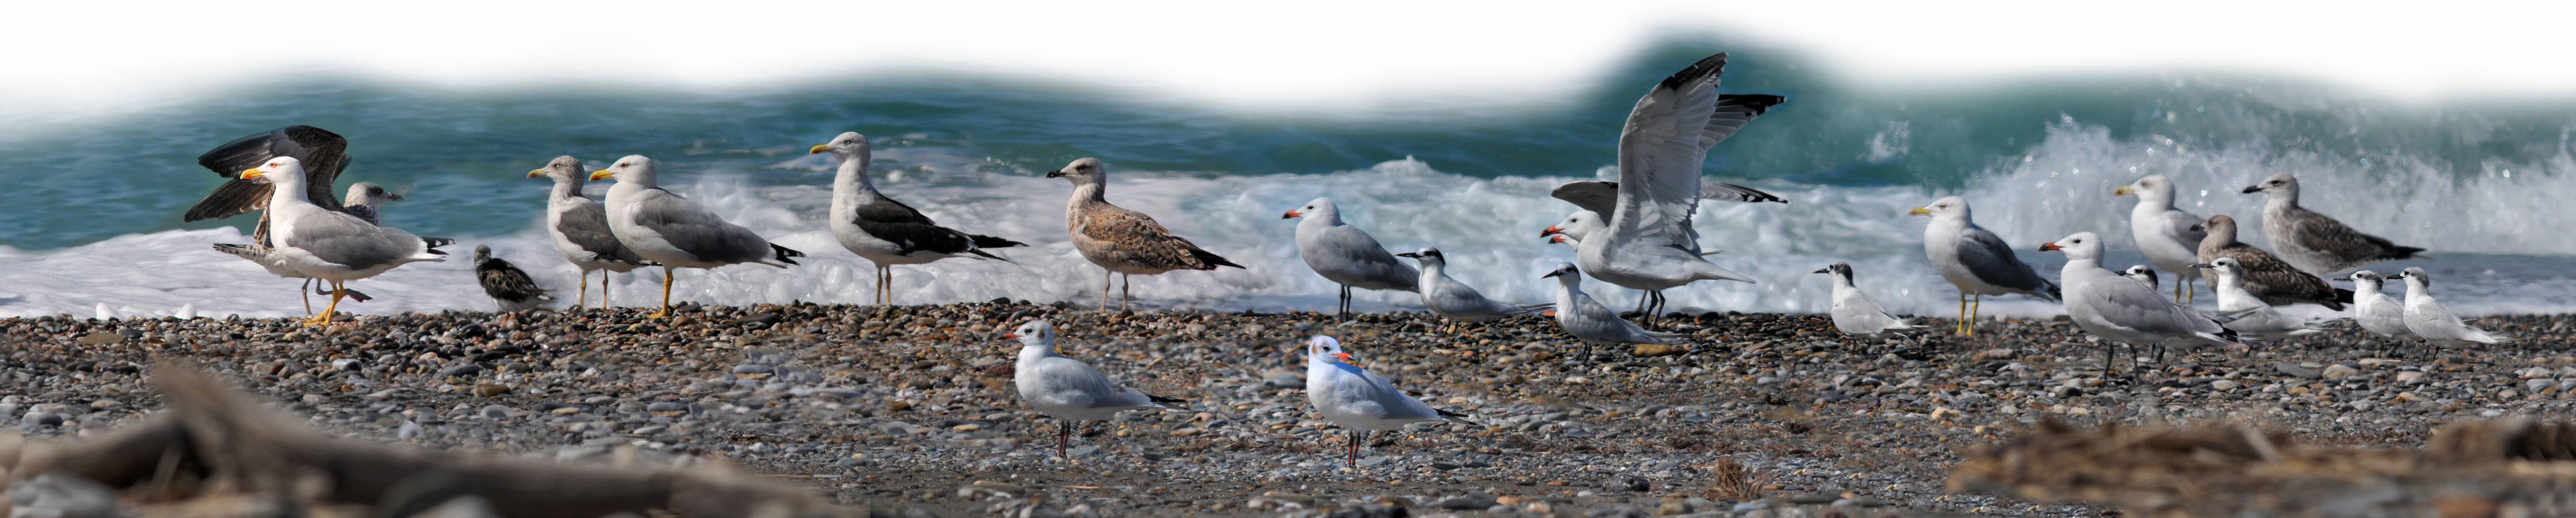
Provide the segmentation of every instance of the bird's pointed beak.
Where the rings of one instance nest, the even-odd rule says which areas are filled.
[[[1565,231],[1559,226],[1552,225],[1552,226],[1544,228],[1539,237],[1544,237],[1561,234]]]
[[[546,171],[543,169],[536,169],[527,173],[526,178],[540,178],[546,176]]]
[[[2354,279],[2348,276],[2340,276],[2329,279],[2336,281],[2353,281]]]
[[[1542,278],[1551,278],[1560,276],[1563,273],[1560,271],[1552,271],[1542,276]]]
[[[1403,253],[1394,254],[1399,257],[1416,258],[1423,257],[1417,252],[1407,252]]]
[[[1557,235],[1555,236],[1549,236],[1549,242],[1553,244],[1556,243],[1565,243],[1569,241],[1565,236],[1561,235]]]
[[[263,170],[256,168],[241,171],[237,176],[241,179],[257,179],[261,178],[266,174]]]
[[[2196,263],[2187,266],[2193,268],[2208,269],[2214,269],[2214,265],[2209,264],[2205,263]]]
[[[1288,219],[1301,217],[1302,215],[1299,211],[1295,210],[1291,210],[1284,213],[1282,219]]]
[[[2130,195],[2136,192],[2136,191],[2132,186],[2121,186],[2114,189],[2115,196],[2125,196]]]
[[[818,154],[823,153],[831,149],[829,145],[814,145],[809,150],[809,154]]]
[[[1018,335],[1015,333],[1007,333],[1001,337],[1005,339],[1010,339],[1014,340],[1018,338]]]
[[[1817,274],[1825,274],[1830,272],[1830,269],[1821,269],[1811,272]]]
[[[613,174],[608,170],[602,169],[604,170],[595,171],[589,174],[589,180],[594,181],[599,181],[606,180],[613,177]]]
[[[2262,191],[2262,187],[2258,185],[2259,186],[2248,186],[2241,191],[2244,193],[2254,193]]]
[[[1918,216],[1927,216],[1932,214],[1932,211],[1925,207],[1916,207],[1909,210],[1909,215]]]
[[[404,195],[399,193],[391,193],[386,195],[386,201],[403,201],[406,199]]]
[[[2064,248],[2053,242],[2049,242],[2041,245],[2038,249],[2040,251],[2058,251]]]
[[[1051,170],[1045,174],[1045,178],[1057,178],[1061,177],[1065,175],[1061,170]]]
[[[1346,352],[1333,353],[1335,358],[1343,363],[1348,364],[1353,363],[1353,359],[1352,355]]]

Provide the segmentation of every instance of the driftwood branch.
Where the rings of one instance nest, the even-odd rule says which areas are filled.
[[[374,506],[374,516],[400,518],[460,497],[479,497],[496,514],[508,518],[591,518],[620,513],[670,513],[699,518],[834,518],[871,515],[867,509],[839,506],[803,488],[791,487],[718,468],[670,469],[612,469],[429,451],[412,447],[339,439],[301,426],[194,369],[164,365],[155,368],[152,382],[163,394],[169,413],[143,420],[102,437],[72,444],[0,446],[0,487],[45,473],[79,476],[128,493],[156,493],[182,498],[232,490],[279,499],[312,499],[328,503]]]

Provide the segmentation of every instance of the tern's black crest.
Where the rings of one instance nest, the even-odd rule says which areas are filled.
[[[1722,52],[1702,59],[1690,66],[1674,74],[1661,82],[1659,87],[1668,90],[1682,90],[1692,82],[1704,77],[1717,75],[1721,73],[1727,61],[1728,54]]]

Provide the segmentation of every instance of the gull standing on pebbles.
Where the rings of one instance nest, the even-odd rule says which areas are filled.
[[[2426,339],[2429,345],[2459,345],[2468,343],[2493,344],[2516,341],[2513,338],[2470,326],[2429,293],[2430,278],[2421,267],[2408,267],[2398,277],[2404,279],[2407,286],[2403,311],[2405,324],[2410,332]]]
[[[1659,82],[1636,103],[1625,124],[1618,143],[1617,182],[1606,186],[1614,193],[1607,206],[1597,206],[1598,196],[1556,194],[1561,198],[1607,217],[1601,230],[1580,240],[1576,261],[1587,274],[1608,283],[1648,291],[1650,319],[1662,309],[1662,291],[1702,280],[1727,280],[1754,283],[1752,279],[1713,264],[1700,255],[1691,219],[1706,187],[1701,174],[1709,150],[1785,99],[1775,95],[1722,95],[1715,92],[1728,55],[1722,52],[1705,58]],[[1558,191],[1595,191],[1593,187],[1559,186]]]
[[[1555,303],[1556,318],[1561,327],[1585,344],[1594,345],[1655,344],[1671,344],[1680,336],[1648,331],[1623,319],[1580,289],[1581,273],[1574,264],[1560,263],[1559,267],[1541,278],[1557,278],[1560,285]]]
[[[619,241],[639,256],[665,267],[661,309],[646,318],[667,318],[670,307],[670,296],[675,268],[713,268],[734,264],[753,263],[782,268],[797,264],[793,258],[806,254],[769,242],[750,229],[730,223],[702,205],[659,187],[655,161],[642,155],[630,155],[589,176],[594,181],[615,178],[618,182],[608,191],[605,204],[610,228]]]
[[[1287,211],[1281,219],[1300,218],[1295,234],[1297,247],[1304,262],[1316,273],[1340,285],[1338,314],[1347,314],[1351,308],[1353,287],[1377,290],[1414,290],[1419,283],[1420,272],[1397,259],[1366,232],[1341,220],[1337,204],[1328,198],[1318,197],[1299,209]]]
[[[2160,284],[2160,280],[2154,269],[2146,265],[2134,265],[2120,273],[2124,276],[2141,282],[2152,288],[2157,288]]]
[[[230,180],[192,206],[182,217],[187,222],[230,217],[269,207],[272,184],[238,177],[240,172],[263,165],[275,157],[295,157],[306,169],[305,188],[308,201],[327,210],[345,212],[377,225],[376,209],[382,201],[399,200],[399,196],[387,194],[382,200],[364,198],[364,189],[352,189],[346,206],[334,195],[333,182],[351,158],[345,154],[348,142],[338,134],[311,126],[297,125],[243,137],[214,148],[198,157],[198,164]],[[269,214],[263,213],[254,227],[251,244],[214,244],[214,249],[248,260],[281,277],[305,279],[298,291],[310,316],[310,295],[320,293],[313,289],[314,279],[294,272],[282,257],[275,257]],[[364,303],[373,298],[354,290],[341,290],[350,298]],[[366,204],[364,210],[352,210],[351,205]],[[441,238],[432,248],[452,242]]]
[[[1836,262],[1813,273],[1832,275],[1832,283],[1830,317],[1837,330],[1848,335],[1867,336],[1893,332],[1916,331],[1925,328],[1891,314],[1855,286],[1853,278],[1853,270],[1847,262]]]
[[[2195,268],[2209,269],[2214,272],[2218,307],[2217,313],[2227,318],[2223,325],[2243,337],[2258,340],[2275,340],[2325,331],[2321,326],[2330,321],[2304,321],[2281,313],[2243,288],[2242,281],[2242,267],[2235,259],[2223,257],[2208,263],[2191,265]]]
[[[284,258],[275,255],[273,246],[254,244],[234,244],[225,243],[213,245],[215,249],[260,264],[266,271],[284,277],[305,279],[298,291],[304,297],[306,313],[311,314],[310,295],[317,294],[329,295],[329,290],[313,290],[314,279],[296,273],[286,265]],[[380,225],[380,212],[384,203],[403,200],[402,195],[389,193],[382,187],[371,182],[352,184],[342,205],[342,211],[372,225]],[[349,299],[361,302],[371,301],[372,297],[355,290],[345,290]],[[444,238],[423,238],[431,241],[433,249],[453,242]],[[265,214],[261,226],[257,232],[266,233]]]
[[[1452,321],[1450,327],[1453,332],[1457,322],[1485,322],[1510,318],[1541,312],[1552,304],[1524,306],[1505,303],[1489,299],[1477,290],[1447,275],[1445,257],[1437,248],[1426,247],[1414,252],[1395,254],[1401,257],[1414,258],[1421,266],[1417,291],[1428,308]]]
[[[618,240],[607,221],[606,210],[602,204],[583,195],[582,190],[590,176],[583,163],[571,156],[559,156],[544,167],[528,172],[528,178],[550,178],[554,184],[548,198],[546,227],[556,249],[581,272],[581,282],[574,309],[579,309],[586,300],[590,272],[601,271],[602,310],[608,306],[609,273],[626,273],[638,267],[651,265]]]
[[[1164,409],[1187,404],[1183,400],[1146,394],[1120,385],[1086,363],[1059,355],[1056,349],[1054,327],[1044,319],[1025,323],[1003,337],[1020,341],[1022,345],[1014,372],[1014,384],[1021,399],[1040,412],[1060,421],[1057,457],[1071,459],[1065,452],[1070,438],[1079,422],[1106,419],[1122,411],[1134,409]]]
[[[1245,268],[1202,248],[1186,239],[1173,235],[1151,217],[1110,204],[1105,198],[1105,169],[1098,159],[1085,157],[1046,174],[1048,178],[1065,178],[1076,186],[1068,202],[1066,219],[1069,238],[1078,252],[1089,261],[1104,268],[1101,308],[1107,310],[1109,274],[1118,273],[1123,280],[1132,275],[1154,275],[1175,270],[1214,270],[1219,267]],[[1120,310],[1125,311],[1129,299],[1128,284],[1120,285]]]
[[[2054,302],[2060,300],[2060,288],[2020,260],[2001,237],[1974,224],[1969,206],[1961,197],[1949,196],[1911,210],[1909,214],[1933,217],[1924,231],[1924,245],[1928,258],[1940,275],[1960,291],[1960,307],[1956,330],[1959,335],[1974,335],[1976,314],[1981,310],[1981,298],[1986,295],[2023,294]]]
[[[2399,246],[2381,237],[2360,233],[2339,221],[2299,205],[2299,187],[2295,178],[2287,173],[2281,173],[2243,189],[2244,193],[2264,192],[2267,197],[2264,213],[2264,230],[2283,259],[2300,270],[2319,275],[2329,274],[2380,261],[2417,258],[2423,248]]]
[[[2398,339],[2413,335],[2406,324],[2403,304],[2387,296],[2382,290],[2384,278],[2371,270],[2362,270],[2335,279],[2354,282],[2354,318],[2362,329],[2381,336]]]
[[[1454,422],[1475,426],[1482,426],[1468,420],[1466,415],[1432,407],[1392,386],[1386,379],[1350,363],[1352,358],[1333,337],[1317,335],[1308,342],[1307,393],[1310,402],[1326,419],[1348,430],[1347,461],[1355,470],[1362,438],[1366,433],[1396,429],[1415,422]]]
[[[2064,282],[2063,301],[2070,320],[2080,328],[2107,341],[2105,371],[2110,369],[2117,345],[2126,344],[2134,347],[2178,340],[2203,345],[2232,346],[2236,340],[2235,333],[2208,316],[2167,299],[2155,289],[2100,267],[2101,242],[2093,232],[2080,232],[2039,246],[2040,251],[2063,251],[2069,259],[2060,276]]]
[[[545,288],[539,287],[528,274],[506,260],[492,256],[490,248],[486,245],[476,245],[474,260],[478,282],[484,291],[496,301],[500,312],[507,313],[523,311],[540,307],[555,300]]]
[[[298,159],[278,156],[258,167],[240,172],[239,178],[273,183],[268,204],[273,251],[288,268],[304,276],[327,281],[334,291],[331,302],[322,313],[305,321],[306,325],[328,325],[332,319],[338,302],[346,296],[345,282],[372,277],[411,262],[443,262],[445,253],[434,249],[435,242],[395,229],[378,227],[356,217],[313,204],[308,198],[305,171]]]
[[[2238,225],[2232,217],[2223,214],[2212,216],[2202,225],[2207,235],[2198,248],[2198,255],[2204,264],[2222,258],[2234,258],[2243,269],[2243,282],[2246,290],[2271,305],[2285,305],[2305,303],[2318,304],[2337,311],[2344,309],[2343,304],[2353,302],[2353,292],[2333,287],[2323,279],[2300,270],[2289,263],[2265,251],[2237,240]]]
[[[953,257],[1006,260],[983,249],[1025,246],[1019,242],[991,236],[974,235],[943,227],[918,210],[887,197],[877,190],[867,174],[873,153],[867,137],[855,132],[844,132],[825,144],[813,146],[808,153],[830,153],[840,161],[834,181],[830,209],[830,229],[842,246],[876,265],[876,304],[892,304],[890,266],[922,264]]]
[[[2141,252],[2157,267],[2173,273],[2177,278],[2173,298],[2187,305],[2197,296],[2193,283],[2201,277],[2199,270],[2190,266],[2201,262],[2197,255],[2197,247],[2206,235],[2200,226],[2204,219],[2190,213],[2176,209],[2174,204],[2175,185],[2164,175],[2150,175],[2114,190],[2115,197],[2136,194],[2138,201],[2131,212],[2130,223],[2133,237]]]

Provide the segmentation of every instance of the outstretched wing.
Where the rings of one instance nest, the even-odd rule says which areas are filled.
[[[307,195],[312,202],[329,210],[339,211],[341,206],[334,190],[335,177],[346,167],[350,159],[345,153],[347,141],[338,134],[311,126],[297,125],[240,138],[204,153],[198,159],[198,164],[226,178],[234,178],[203,199],[182,217],[186,222],[228,217],[264,208],[270,189],[268,184],[238,179],[239,172],[262,165],[279,156],[294,157],[305,165],[307,177]]]
[[[1784,99],[1766,95],[1721,96],[1715,90],[1727,58],[1722,52],[1702,60],[1662,81],[1636,104],[1621,135],[1619,150],[1619,186],[1615,213],[1611,213],[1608,228],[1622,236],[1640,239],[1647,243],[1691,249],[1690,217],[1700,196],[1701,169],[1708,150]]]

